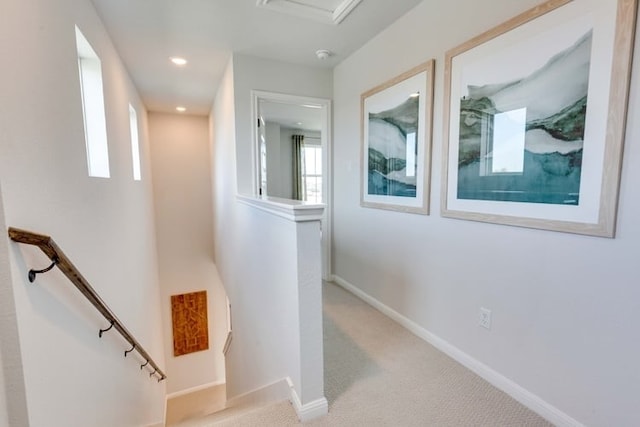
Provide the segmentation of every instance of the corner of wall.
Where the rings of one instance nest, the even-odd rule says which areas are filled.
[[[0,365],[1,369],[0,374],[0,427],[5,427],[21,425],[28,425],[28,412],[20,343],[18,332],[17,317],[11,277],[11,266],[9,261],[8,239],[5,235],[0,237]],[[5,221],[1,185],[0,187],[0,231],[6,233],[7,227]]]

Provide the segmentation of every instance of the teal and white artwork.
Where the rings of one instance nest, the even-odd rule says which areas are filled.
[[[629,0],[589,0],[563,2],[547,1],[447,51],[444,58],[445,99],[443,151],[443,176],[441,215],[445,217],[548,230],[610,237],[614,235],[632,58],[636,13],[619,13],[630,5]]]
[[[429,214],[428,198],[430,167],[431,120],[433,100],[433,83],[434,61],[430,60],[362,94],[361,99],[362,129],[361,202],[362,206],[422,214]]]
[[[460,98],[459,119],[459,136],[457,174],[457,198],[462,199],[538,203],[564,205],[579,205],[586,117],[587,111],[593,32],[589,30],[568,47],[556,52],[542,66],[519,78],[487,84],[466,85],[465,92]]]
[[[418,117],[419,111],[419,92],[409,95],[405,101],[391,109],[373,113],[369,111],[368,130],[368,195],[376,195],[406,197],[416,197],[417,155],[417,142],[416,137],[419,131]]]

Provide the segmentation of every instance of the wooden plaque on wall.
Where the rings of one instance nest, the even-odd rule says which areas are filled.
[[[173,333],[174,356],[178,356],[209,349],[208,330],[207,299],[206,290],[192,293],[171,296],[172,321]]]

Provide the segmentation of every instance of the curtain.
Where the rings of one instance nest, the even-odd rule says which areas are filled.
[[[304,200],[304,194],[305,194],[303,181],[304,167],[304,153],[303,149],[304,143],[304,135],[292,135],[293,147],[293,195],[293,199],[298,200]]]

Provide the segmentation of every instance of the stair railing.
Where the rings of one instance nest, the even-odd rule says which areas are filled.
[[[37,275],[45,273],[57,266],[73,284],[105,318],[111,325],[105,329],[100,329],[98,336],[101,338],[103,334],[114,327],[132,347],[124,352],[125,357],[135,349],[146,362],[140,366],[141,370],[145,367],[151,371],[150,377],[157,375],[159,383],[167,377],[140,344],[127,329],[101,298],[50,236],[10,227],[8,231],[9,236],[14,242],[37,246],[47,255],[52,262],[47,268],[40,270],[31,269],[28,274],[29,281],[34,282]]]

